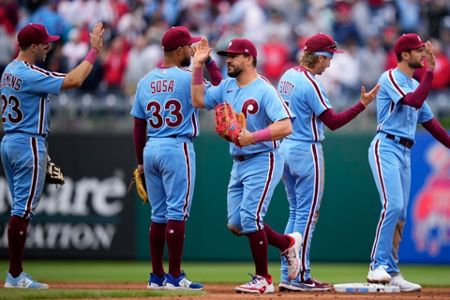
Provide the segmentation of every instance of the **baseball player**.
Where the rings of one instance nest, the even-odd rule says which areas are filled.
[[[410,193],[411,175],[411,169],[410,152],[413,145],[417,123],[421,123],[436,139],[450,149],[450,137],[438,121],[434,118],[429,106],[425,101],[431,88],[435,63],[432,43],[428,41],[424,43],[417,34],[411,33],[400,36],[394,44],[394,51],[397,57],[397,67],[384,72],[379,79],[381,86],[377,99],[377,133],[372,142],[369,149],[369,162],[381,200],[381,212],[371,253],[371,263],[367,278],[369,282],[389,284],[399,286],[400,291],[417,291],[421,289],[421,285],[405,280],[400,273],[398,265],[398,251],[406,216]],[[412,76],[415,70],[424,66],[425,57],[428,63],[427,71],[419,84]]]
[[[199,290],[203,289],[203,285],[189,281],[181,270],[181,263],[185,232],[185,223],[188,219],[192,201],[196,172],[194,147],[192,141],[199,133],[199,111],[192,106],[190,86],[192,74],[184,68],[191,64],[192,50],[191,45],[199,41],[201,37],[192,37],[186,26],[171,27],[162,37],[162,45],[164,52],[164,59],[161,65],[150,72],[138,82],[135,99],[130,114],[134,116],[134,139],[139,172],[144,172],[149,200],[151,207],[151,222],[149,234],[149,239],[152,261],[152,269],[148,283],[147,288],[152,289],[168,289]],[[215,62],[209,60],[207,66],[213,84],[218,84],[222,78]],[[163,255],[166,241],[168,247],[169,271],[166,275],[163,266]]]
[[[318,218],[324,184],[324,161],[321,143],[324,139],[324,124],[332,130],[338,129],[349,122],[365,109],[367,105],[373,101],[378,90],[379,85],[366,94],[364,86],[362,86],[360,100],[350,108],[340,113],[335,113],[321,84],[316,77],[324,72],[328,68],[335,53],[341,53],[332,37],[325,34],[319,33],[307,39],[300,65],[292,68],[285,72],[278,83],[278,91],[297,118],[293,122],[293,133],[283,140],[281,148],[285,157],[285,162],[283,178],[289,204],[289,219],[285,228],[285,233],[298,232],[302,233],[304,241],[300,251],[301,271],[298,277],[289,281],[286,261],[282,260],[281,277],[279,287],[280,291],[327,291],[331,289],[331,285],[312,278],[310,268],[310,248],[313,234]]]
[[[12,207],[7,229],[9,257],[9,269],[4,286],[8,288],[29,288],[46,289],[49,285],[33,280],[27,273],[23,272],[22,262],[28,224],[31,219],[38,204],[42,193],[46,171],[47,155],[47,144],[46,139],[50,131],[49,108],[49,101],[48,94],[57,94],[63,89],[68,89],[78,87],[82,84],[92,69],[93,64],[102,47],[103,28],[101,23],[96,24],[91,34],[91,48],[83,61],[67,74],[52,72],[39,68],[35,64],[45,60],[47,54],[51,48],[51,43],[59,39],[59,36],[49,35],[46,28],[42,24],[30,23],[21,29],[17,36],[18,43],[20,50],[17,58],[8,64],[1,78],[1,97],[3,105],[2,121],[5,134],[1,143],[1,157],[12,200]]]
[[[255,265],[255,274],[249,282],[235,288],[237,292],[250,293],[274,293],[274,288],[271,276],[268,272],[268,264],[267,260],[268,244],[276,246],[288,262],[289,274],[293,279],[299,272],[298,253],[302,239],[299,233],[284,235],[278,233],[269,227],[263,220],[275,188],[282,176],[283,164],[283,158],[279,149],[279,140],[289,134],[292,129],[291,122],[292,114],[289,109],[278,95],[275,88],[265,79],[256,72],[257,52],[253,43],[247,39],[236,38],[230,42],[226,51],[219,51],[218,54],[226,57],[227,68],[230,78],[222,81],[219,86],[209,88],[206,92],[202,83],[202,66],[211,51],[206,41],[202,40],[195,53],[192,87],[192,100],[195,107],[210,109],[221,103],[227,102],[232,106],[234,111],[241,112],[246,116],[248,130],[244,130],[239,138],[240,148],[230,142],[230,151],[233,161],[227,196],[228,228],[237,235],[246,235],[249,240],[251,251]]]

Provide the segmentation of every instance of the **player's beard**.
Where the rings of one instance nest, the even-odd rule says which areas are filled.
[[[243,71],[242,69],[237,67],[232,67],[234,68],[230,70],[228,67],[228,76],[234,78],[238,77],[242,72]]]
[[[181,62],[181,66],[184,67],[189,67],[191,63],[191,57],[189,56],[190,57],[185,57]]]
[[[412,69],[417,69],[423,67],[423,63],[419,61],[416,61],[412,62],[408,62],[408,66]]]

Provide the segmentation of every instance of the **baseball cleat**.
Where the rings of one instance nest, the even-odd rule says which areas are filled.
[[[254,275],[254,276],[250,274],[253,278],[248,282],[235,288],[235,291],[239,293],[265,294],[270,293],[274,293],[274,286],[273,284],[271,275],[268,275],[268,278],[258,275]]]
[[[151,272],[150,277],[147,285],[147,289],[164,289],[165,285],[166,285],[167,275],[168,274],[164,274],[164,275],[160,277],[157,275]]]
[[[18,288],[39,289],[48,289],[49,287],[47,284],[38,282],[34,280],[33,280],[31,276],[24,272],[21,272],[18,276],[14,278],[8,271],[7,273],[7,277],[5,281],[4,286],[6,288]]]
[[[402,275],[400,274],[399,274],[391,277],[391,279],[389,283],[389,285],[397,286],[400,288],[400,292],[409,292],[420,291],[422,287],[418,284],[410,282],[404,279]]]
[[[203,290],[203,285],[199,283],[195,283],[188,280],[185,273],[181,273],[179,277],[175,277],[170,274],[167,274],[165,289],[170,290]]]
[[[312,278],[311,278],[304,281],[294,280],[291,283],[292,290],[296,291],[307,292],[330,291],[332,290],[332,285],[328,283],[324,282],[321,282]]]
[[[281,280],[278,286],[278,290],[281,292],[289,292],[294,291],[292,287],[291,282],[290,280]]]
[[[381,283],[386,284],[390,282],[391,278],[391,277],[383,266],[379,266],[374,270],[369,269],[369,271],[367,277],[367,281],[370,283]]]
[[[300,261],[299,254],[302,243],[302,238],[301,234],[297,232],[294,232],[290,234],[286,234],[291,238],[291,243],[290,247],[283,252],[282,251],[281,256],[285,258],[287,263],[288,269],[288,278],[292,280],[293,279],[295,279],[300,271]]]

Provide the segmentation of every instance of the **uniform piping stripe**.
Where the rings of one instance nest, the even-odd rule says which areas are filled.
[[[33,199],[34,199],[36,191],[37,181],[38,181],[39,161],[37,144],[37,140],[34,136],[30,140],[31,147],[33,159],[33,169],[31,182],[29,194],[25,207],[25,211],[23,215],[24,218],[28,218],[32,210]]]
[[[40,99],[39,114],[38,134],[42,135],[44,130],[45,109],[46,100],[45,97],[41,97]]]
[[[276,92],[278,97],[277,97],[278,99],[281,103],[283,107],[289,118],[292,118],[292,114],[289,108],[282,97],[278,91],[268,79],[263,76],[261,76],[262,79],[267,82],[267,84],[271,86]]]
[[[198,136],[197,121],[196,115],[195,112],[192,115],[191,122],[192,120],[193,131],[193,135],[191,136],[196,137]]]
[[[301,256],[301,260],[302,270],[306,270],[306,252],[308,248],[309,238],[311,230],[313,220],[318,202],[320,188],[319,185],[320,175],[319,156],[316,144],[311,144],[311,152],[313,156],[314,170],[314,186],[312,202],[309,213],[307,223],[304,234],[304,242],[302,246]],[[302,280],[304,280],[307,278],[303,278],[305,272],[301,272]]]
[[[397,83],[394,76],[393,75],[393,69],[392,69],[388,71],[388,77],[392,84],[395,88],[398,93],[403,97],[407,94],[400,88],[400,87]]]
[[[185,197],[183,208],[183,212],[184,216],[183,220],[186,221],[189,215],[188,211],[188,207],[190,198],[191,178],[191,170],[189,152],[188,145],[187,143],[183,143],[183,149],[185,157],[187,176],[187,191]]]
[[[260,199],[258,203],[256,214],[256,226],[258,231],[263,229],[261,218],[260,214],[265,200],[273,177],[275,159],[274,154],[273,152],[269,152],[269,168],[266,181],[263,192]]]
[[[306,70],[305,70],[302,72],[306,75],[305,76],[311,84],[313,87],[322,105],[327,109],[331,108],[329,107],[328,106],[323,98],[323,96],[315,80],[310,76]]]
[[[58,77],[65,77],[66,75],[67,74],[56,72],[51,72],[33,65],[26,62],[25,61],[25,65],[34,70],[47,76]]]
[[[378,245],[381,228],[383,225],[385,219],[385,215],[387,210],[387,195],[385,187],[384,180],[382,173],[381,158],[379,154],[379,149],[381,142],[380,140],[377,140],[374,147],[374,155],[376,160],[376,164],[378,179],[379,179],[382,191],[383,201],[383,211],[382,213],[379,221],[377,227],[375,239],[371,253],[371,260],[373,261],[374,256]]]
[[[389,116],[393,111],[395,107],[395,105],[394,101],[391,101],[390,104],[389,109],[389,111],[388,118]],[[377,127],[377,131],[381,131],[383,126],[383,123],[380,123]]]
[[[318,141],[319,139],[319,135],[317,127],[316,116],[315,114],[312,114],[311,122],[311,126],[312,132],[314,138],[313,141]]]

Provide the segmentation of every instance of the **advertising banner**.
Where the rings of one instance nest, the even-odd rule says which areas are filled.
[[[422,263],[450,263],[450,151],[434,139],[430,134],[424,132],[417,135],[416,142],[411,154],[412,168],[412,179],[411,194],[407,220],[400,249],[400,255],[401,262]]]
[[[87,135],[79,136],[75,134],[68,135],[55,135],[48,138],[49,154],[54,162],[62,167],[65,177],[65,184],[61,186],[48,185],[44,187],[44,192],[32,221],[29,225],[25,256],[29,258],[130,258],[134,257],[134,204],[134,194],[128,191],[132,167],[135,163],[133,143],[131,135]],[[1,167],[0,180],[0,258],[7,258],[7,224],[10,212],[11,198],[2,168]]]

